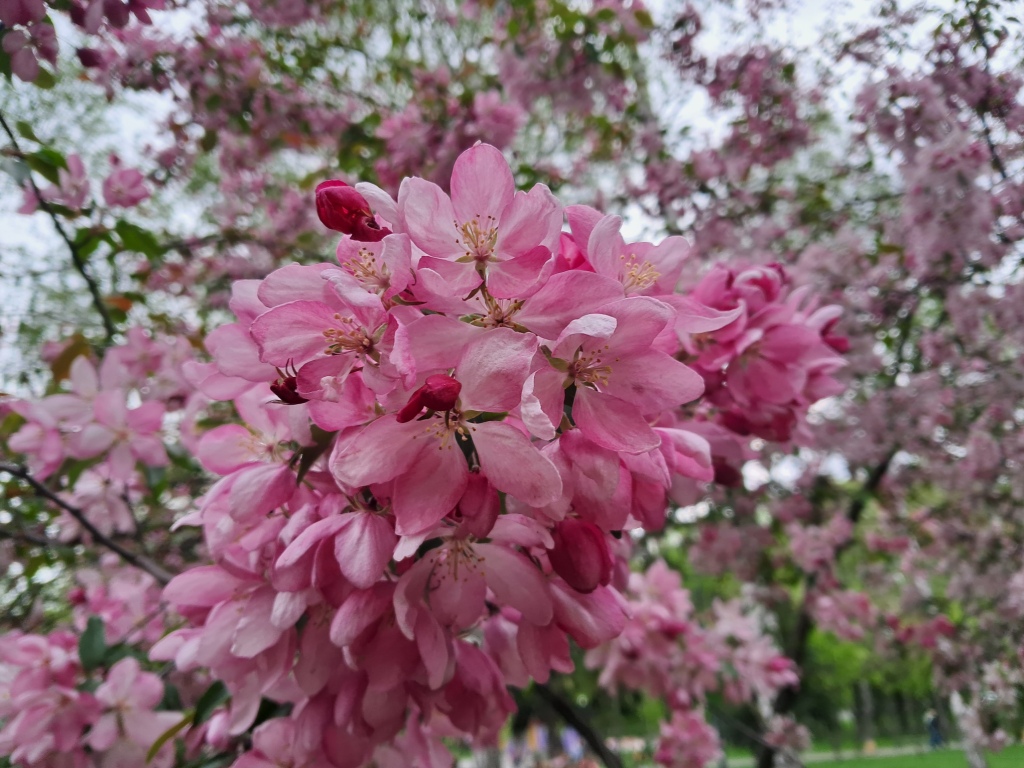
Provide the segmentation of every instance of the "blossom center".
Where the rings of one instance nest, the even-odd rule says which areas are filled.
[[[626,291],[634,290],[638,291],[645,290],[653,285],[662,276],[649,261],[639,261],[635,254],[619,256],[623,261],[623,283]]]
[[[467,579],[478,571],[483,558],[476,554],[472,546],[468,540],[461,538],[451,538],[445,547],[444,552],[439,558],[438,567],[445,569],[441,574],[441,578],[446,577],[458,582],[460,568],[462,569],[463,579]]]
[[[430,418],[423,421],[423,436],[439,441],[438,450],[451,450],[457,447],[456,436],[466,441],[469,437],[469,427],[463,423],[461,411],[454,409],[443,414],[436,414],[434,418]],[[413,439],[419,436],[414,435]]]
[[[344,262],[340,265],[366,287],[377,292],[384,292],[390,285],[390,271],[386,264],[378,263],[376,256],[372,251],[363,248],[354,256]]]
[[[351,352],[369,354],[373,349],[373,340],[368,336],[363,328],[357,325],[352,318],[343,317],[339,314],[335,314],[334,318],[345,327],[325,329],[322,333],[328,344],[325,350],[326,354],[335,355]]]
[[[609,348],[607,344],[600,348],[586,352],[580,351],[569,366],[568,375],[577,382],[583,384],[591,384],[599,386],[607,385],[609,376],[612,372],[611,361],[606,358]]]
[[[494,216],[488,216],[481,221],[481,215],[477,214],[474,218],[460,226],[456,223],[456,228],[459,233],[458,244],[465,249],[465,257],[481,262],[486,262],[493,257],[498,234],[497,221]]]

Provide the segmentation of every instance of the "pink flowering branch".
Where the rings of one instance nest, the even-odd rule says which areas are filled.
[[[51,502],[70,515],[98,542],[117,554],[127,563],[148,573],[161,584],[167,584],[174,576],[148,558],[128,550],[116,541],[102,533],[85,515],[82,510],[66,502],[44,484],[31,475],[27,468],[13,463],[0,463],[0,470],[22,480],[33,488],[38,496]]]
[[[33,177],[29,174],[28,181],[40,207],[50,216],[58,233],[69,249],[74,267],[86,283],[89,292],[94,306],[101,318],[107,341],[112,341],[116,331],[114,324],[105,304],[97,281],[87,269],[85,260],[75,243],[64,227],[56,212],[42,194]],[[24,156],[15,135],[0,111],[0,124],[5,132],[18,156]]]

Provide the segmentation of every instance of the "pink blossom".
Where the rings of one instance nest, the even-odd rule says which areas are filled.
[[[121,162],[115,154],[110,156],[111,172],[104,181],[102,187],[105,202],[110,206],[128,208],[135,207],[149,197],[150,193],[146,185],[145,177],[137,169],[122,167]]]

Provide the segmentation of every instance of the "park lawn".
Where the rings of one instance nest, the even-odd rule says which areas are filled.
[[[967,768],[967,764],[962,752],[955,750],[943,750],[936,752],[928,752],[920,754],[880,757],[864,757],[809,764],[826,768]],[[1024,746],[1015,746],[995,754],[990,754],[988,758],[989,768],[1024,768]]]

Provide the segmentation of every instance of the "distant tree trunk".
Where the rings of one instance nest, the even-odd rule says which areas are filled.
[[[965,740],[964,751],[968,764],[969,768],[988,768],[987,760],[981,749],[976,745]]]
[[[875,738],[875,710],[873,694],[870,684],[863,678],[858,681],[857,686],[858,717],[857,722],[858,737],[861,745],[871,739]]]
[[[917,730],[910,724],[916,722],[909,712],[910,702],[909,698],[900,691],[896,691],[894,695],[896,699],[897,709],[900,725],[901,735],[908,735]]]

